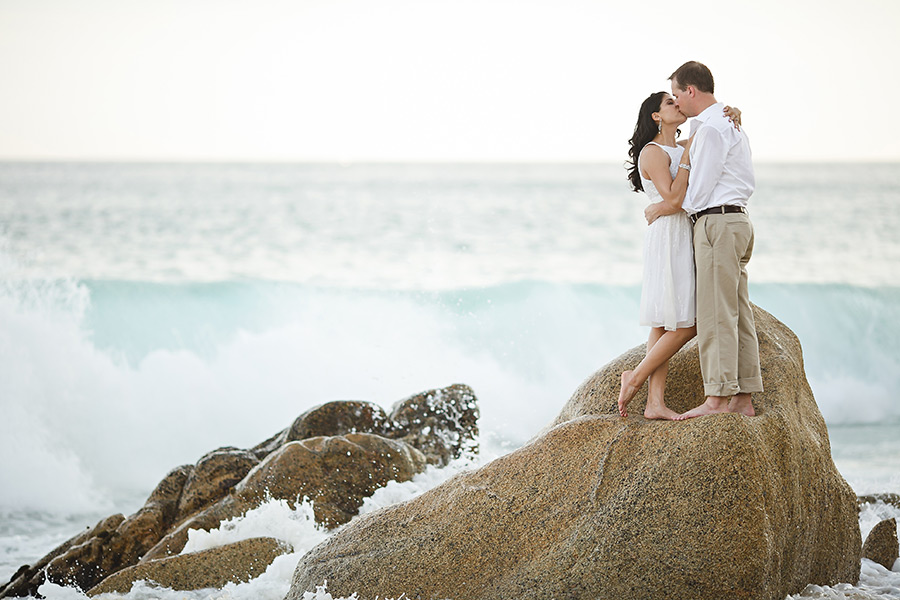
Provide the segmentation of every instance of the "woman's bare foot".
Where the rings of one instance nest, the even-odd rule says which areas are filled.
[[[681,415],[664,405],[660,406],[652,406],[648,405],[645,409],[644,416],[646,419],[669,420],[677,420],[675,419]]]
[[[621,417],[627,417],[627,406],[637,393],[639,390],[639,386],[633,385],[632,380],[633,371],[627,370],[621,374],[621,383],[620,394],[618,400],[618,406]]]
[[[697,417],[728,412],[728,402],[726,397],[720,397],[708,396],[703,404],[682,414],[678,415],[675,420],[681,421]]]
[[[736,413],[751,417],[757,415],[752,404],[751,395],[750,393],[734,395],[728,405],[728,412]]]

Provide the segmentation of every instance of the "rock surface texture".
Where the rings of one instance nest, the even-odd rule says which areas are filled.
[[[234,496],[244,503],[255,506],[260,504],[268,497],[287,500],[291,505],[298,499],[309,498],[312,502],[316,521],[332,528],[345,523],[357,514],[364,499],[391,481],[407,481],[426,467],[425,457],[419,450],[403,442],[365,433],[349,433],[344,436],[320,437],[290,442],[271,454],[236,487]]]
[[[145,562],[126,568],[107,578],[99,585],[88,591],[87,595],[92,597],[100,594],[113,592],[123,594],[130,591],[134,582],[142,580],[173,590],[194,590],[210,588],[221,588],[228,583],[246,582],[262,574],[275,558],[290,551],[289,546],[272,538],[254,538],[198,552]]]
[[[327,579],[329,593],[337,596],[385,597],[477,599],[544,599],[744,598],[780,600],[812,583],[823,585],[858,581],[860,544],[856,497],[833,465],[827,431],[804,374],[800,342],[786,326],[764,311],[755,309],[766,392],[755,396],[756,418],[727,413],[680,422],[649,421],[637,416],[621,419],[616,411],[620,372],[636,366],[645,350],[637,347],[606,366],[578,389],[548,429],[525,446],[474,471],[464,473],[410,501],[361,516],[300,559],[287,600],[297,600]],[[681,413],[703,401],[696,345],[691,343],[671,360],[667,404]],[[632,404],[633,415],[640,414],[646,400],[646,387]]]
[[[476,452],[478,408],[474,392],[467,386],[459,384],[425,392],[397,402],[390,415],[374,403],[355,401],[333,401],[306,411],[289,427],[248,451],[227,446],[206,454],[196,464],[177,467],[162,480],[139,511],[129,517],[113,515],[56,548],[34,564],[21,567],[7,584],[0,587],[0,598],[34,595],[45,580],[89,590],[115,573],[122,573],[115,586],[142,570],[122,571],[128,567],[178,555],[187,543],[189,529],[211,530],[272,498],[285,500],[292,504],[307,497],[312,503],[317,523],[333,528],[355,517],[364,499],[391,480],[406,481],[430,464],[442,465],[466,452]],[[192,555],[192,561],[218,561],[220,554]],[[212,563],[203,568],[209,573],[216,572]],[[242,581],[240,572],[231,575]]]
[[[900,548],[898,548],[897,521],[892,518],[880,522],[875,526],[867,537],[862,550],[862,557],[873,561],[891,570],[900,555]]]

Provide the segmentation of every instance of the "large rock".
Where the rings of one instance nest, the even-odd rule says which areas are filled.
[[[821,585],[858,581],[860,542],[855,495],[833,466],[826,428],[804,375],[801,348],[795,334],[765,311],[755,310],[766,392],[755,395],[757,418],[727,413],[680,422],[647,421],[638,415],[624,419],[615,414],[621,370],[634,367],[643,355],[641,347],[630,351],[587,380],[564,407],[554,427],[525,446],[477,470],[459,475],[417,498],[358,518],[300,560],[287,599],[298,599],[327,579],[329,592],[337,596],[435,598],[476,599],[516,598],[621,599],[666,598],[714,599],[727,598],[780,599],[813,583]],[[704,400],[695,343],[672,358],[667,397],[670,407],[683,412]],[[647,395],[643,391],[632,411],[639,415]]]
[[[138,580],[151,581],[158,586],[174,590],[194,590],[223,587],[228,583],[243,583],[261,575],[276,557],[291,551],[290,547],[272,538],[254,538],[206,550],[146,562],[124,569],[105,579],[98,585],[88,591],[87,595],[92,597],[104,593],[127,593]]]
[[[873,561],[891,570],[900,553],[898,546],[897,523],[895,517],[881,521],[875,526],[867,537],[862,549],[862,557]]]

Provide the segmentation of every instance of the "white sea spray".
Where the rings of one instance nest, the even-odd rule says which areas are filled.
[[[192,529],[188,530],[188,540],[181,553],[185,554],[208,549],[256,537],[271,537],[287,543],[293,548],[293,552],[302,554],[329,537],[329,532],[315,522],[312,505],[307,501],[299,502],[293,509],[286,500],[270,499],[259,506],[248,511],[243,515],[226,520],[218,527],[208,531]]]
[[[812,599],[831,600],[894,600],[900,597],[900,560],[896,561],[891,570],[864,558],[861,562],[860,581],[855,585],[845,583],[829,586],[808,585],[801,593],[789,596],[790,600]]]

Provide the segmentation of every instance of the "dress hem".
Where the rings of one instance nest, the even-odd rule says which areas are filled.
[[[692,327],[696,325],[696,320],[692,321],[688,321],[678,322],[673,326],[667,323],[660,323],[643,321],[639,322],[639,326],[648,326],[654,328],[663,328],[667,331],[673,331],[679,329],[684,329]]]

